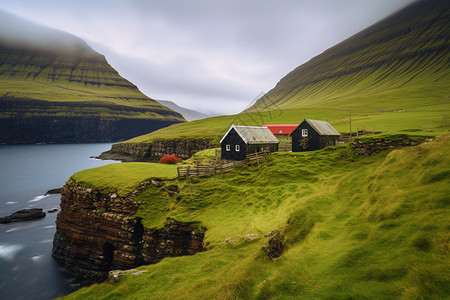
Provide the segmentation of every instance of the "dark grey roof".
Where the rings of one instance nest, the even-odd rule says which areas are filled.
[[[279,143],[279,141],[271,131],[266,127],[244,126],[240,126],[232,125],[225,135],[223,137],[220,142],[220,144],[233,128],[243,140],[246,144],[258,144],[275,143]]]
[[[307,122],[319,135],[326,136],[340,136],[339,132],[332,127],[328,122],[324,121],[316,120],[306,119],[301,123],[300,122],[299,127],[303,122]]]

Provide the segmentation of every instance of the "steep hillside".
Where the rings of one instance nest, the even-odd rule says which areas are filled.
[[[339,132],[350,132],[350,114],[351,116],[352,132],[363,128],[374,131],[397,132],[401,131],[422,132],[441,134],[448,132],[450,124],[450,85],[449,66],[450,30],[448,21],[450,17],[450,1],[426,0],[417,2],[366,29],[315,57],[291,72],[278,83],[276,87],[263,96],[251,107],[238,115],[218,117],[176,125],[133,139],[129,143],[146,143],[158,138],[198,137],[207,136],[218,141],[231,124],[250,125],[258,125],[270,123],[297,123],[306,118],[324,120],[328,120]]]
[[[290,72],[270,91],[249,108],[248,112],[268,110],[303,109],[316,109],[324,111],[333,109],[347,111],[351,108],[353,112],[361,118],[369,119],[365,126],[373,126],[379,121],[397,118],[417,118],[418,124],[430,116],[436,125],[445,114],[449,114],[450,92],[449,59],[450,41],[450,1],[424,0],[416,2],[397,13],[379,22],[331,48]],[[357,118],[355,122],[365,125],[364,121]]]
[[[65,298],[68,299],[104,299],[117,298],[144,299],[417,299],[443,299],[449,295],[449,219],[450,157],[446,154],[450,149],[450,137],[446,135],[417,146],[387,151],[371,156],[356,156],[349,145],[302,153],[278,153],[270,156],[268,163],[252,167],[243,167],[226,174],[200,178],[179,179],[151,185],[134,199],[142,204],[135,215],[148,231],[161,229],[168,220],[199,223],[205,228],[204,245],[208,251],[187,257],[167,258],[155,265],[141,266],[135,274],[122,275],[119,280],[87,287]],[[70,181],[97,193],[96,188],[110,194],[114,185],[119,192],[125,182],[122,170],[106,167],[79,172]],[[283,250],[279,258],[272,260],[265,253],[273,253],[274,245]],[[102,173],[112,180],[107,184],[98,180]],[[149,164],[147,177],[151,177],[152,168]]]
[[[137,87],[122,77],[107,62],[104,56],[96,52],[80,39],[69,34],[33,24],[4,12],[0,12],[0,132],[0,143],[72,142],[117,141],[153,131],[171,124],[184,121],[181,115],[142,94]]]
[[[212,116],[193,110],[182,107],[171,101],[163,100],[157,100],[159,103],[179,113],[188,121],[203,119],[210,117]]]

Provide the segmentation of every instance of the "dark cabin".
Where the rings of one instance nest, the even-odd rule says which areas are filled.
[[[328,122],[324,121],[305,119],[291,133],[292,141],[292,152],[297,152],[318,150],[330,145],[335,145],[337,140],[340,135]]]
[[[267,127],[239,126],[232,125],[228,131],[223,137],[220,142],[221,144],[221,158],[228,160],[244,160],[248,154],[259,152],[274,152],[278,151],[278,147],[279,141]]]

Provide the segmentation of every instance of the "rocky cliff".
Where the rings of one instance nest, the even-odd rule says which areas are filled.
[[[99,157],[103,159],[115,159],[127,161],[155,161],[165,155],[174,155],[177,157],[185,159],[190,158],[195,152],[214,147],[211,143],[213,139],[192,138],[180,139],[158,139],[148,143],[130,143],[126,142],[122,143],[114,144],[110,150],[101,154]]]
[[[0,136],[0,143],[78,142],[120,141],[156,130],[174,123],[184,122],[184,118],[178,113],[162,105],[140,92],[136,86],[124,78],[112,67],[108,63],[104,56],[95,51],[80,39],[70,34],[33,24],[0,10],[0,132],[5,133]]]
[[[356,139],[350,143],[357,155],[362,155],[369,156],[380,152],[389,148],[404,147],[411,146],[415,146],[427,140],[431,140],[433,136],[410,136],[402,134],[398,134],[400,135],[395,135],[383,137],[372,137]]]
[[[62,188],[61,199],[61,210],[58,214],[56,222],[57,229],[53,243],[53,256],[77,277],[93,282],[98,282],[106,279],[110,270],[121,269],[128,269],[145,264],[155,263],[166,257],[185,255],[191,255],[204,250],[202,245],[203,239],[203,234],[197,232],[192,224],[179,222],[175,220],[168,219],[164,228],[156,229],[144,228],[140,219],[132,217],[142,203],[134,200],[136,196],[148,187],[151,183],[147,182],[142,184],[132,193],[126,197],[119,197],[116,193],[102,194],[97,190],[79,186],[70,181]]]

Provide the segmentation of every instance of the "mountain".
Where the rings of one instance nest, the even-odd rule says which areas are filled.
[[[209,115],[196,111],[182,107],[179,106],[175,103],[171,101],[163,100],[155,100],[157,101],[161,104],[179,113],[188,121],[203,119],[210,117],[213,115]]]
[[[329,49],[302,65],[296,68],[279,81],[275,87],[257,101],[246,112],[255,112],[294,109],[307,113],[313,109],[318,111],[317,118],[326,118],[337,120],[346,117],[350,108],[355,115],[371,119],[367,124],[371,126],[377,126],[397,118],[417,118],[417,126],[430,121],[436,123],[449,113],[450,77],[449,78],[450,1],[432,0],[416,1],[408,6]],[[364,126],[364,122],[356,117],[355,121]],[[398,112],[395,118],[387,112]],[[298,120],[302,120],[303,116],[299,116]]]
[[[0,10],[0,133],[0,143],[80,142],[118,141],[153,131],[172,124],[185,121],[182,116],[140,92],[136,86],[119,75],[117,71],[109,65],[104,56],[96,52],[82,40],[70,34],[38,25]]]
[[[127,143],[148,143],[158,138],[203,137],[212,138],[217,143],[231,124],[254,125],[285,123],[298,123],[305,119],[328,120],[340,133],[350,132],[350,119],[353,132],[360,129],[393,133],[404,132],[439,135],[448,132],[450,123],[450,79],[449,72],[450,18],[449,1],[428,0],[415,2],[313,58],[308,62],[296,68],[279,81],[276,86],[245,111],[237,115],[211,118],[175,125],[132,139]]]

